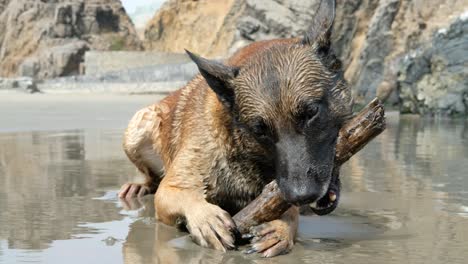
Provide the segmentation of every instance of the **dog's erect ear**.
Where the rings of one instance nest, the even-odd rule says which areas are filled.
[[[230,80],[234,79],[237,75],[240,70],[236,67],[232,67],[225,65],[220,62],[213,60],[209,60],[196,55],[187,50],[186,52],[189,56],[195,63],[198,67],[201,74],[205,79],[210,87],[217,95],[221,102],[229,108],[231,108],[234,104],[235,97],[233,88],[230,84]]]
[[[330,46],[330,39],[331,31],[335,17],[335,0],[321,0],[321,1],[315,15],[313,23],[302,40],[303,44],[312,44],[317,43],[319,49],[326,52]]]

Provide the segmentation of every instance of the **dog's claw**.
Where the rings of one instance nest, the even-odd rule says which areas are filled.
[[[119,189],[118,197],[122,199],[128,199],[136,197],[142,197],[145,195],[150,193],[150,189],[145,185],[144,184],[132,183],[127,183],[123,185],[122,186],[120,190]]]
[[[291,223],[286,222],[283,220],[275,220],[251,228],[248,235],[252,234],[253,236],[252,240],[250,241],[251,245],[244,253],[246,254],[259,253],[264,257],[271,257],[275,256],[289,252],[292,248],[294,244],[294,237],[295,227],[291,227]]]
[[[244,234],[242,235],[242,239],[250,240],[251,239],[255,236],[254,235],[250,233],[246,234]]]
[[[234,243],[234,235],[231,231],[237,229],[229,214],[216,205],[208,203],[186,215],[186,226],[191,235],[192,238],[195,243],[203,247],[208,247],[222,251],[230,250],[235,248]]]
[[[244,254],[251,254],[257,252],[257,250],[251,247],[250,247],[244,251]]]

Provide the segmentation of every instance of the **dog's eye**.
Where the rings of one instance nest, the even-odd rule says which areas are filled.
[[[269,137],[271,133],[270,132],[269,128],[265,122],[261,119],[258,119],[253,122],[250,127],[253,134],[257,137],[261,139],[264,139]]]
[[[304,117],[306,121],[307,122],[315,118],[317,115],[319,111],[319,105],[317,104],[311,104],[307,106],[305,110]]]
[[[306,127],[310,125],[317,120],[320,110],[320,103],[307,103],[309,104],[305,104],[297,117],[297,130],[300,134],[301,133],[306,129]]]

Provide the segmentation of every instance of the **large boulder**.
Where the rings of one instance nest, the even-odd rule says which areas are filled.
[[[399,7],[400,1],[398,0],[381,0],[369,22],[369,26],[366,35],[365,43],[363,45],[359,60],[359,67],[356,72],[352,80],[355,84],[357,96],[363,98],[368,101],[372,100],[377,94],[377,88],[383,80],[383,78],[385,67],[385,58],[393,51],[393,35],[391,29],[393,22]]]
[[[376,96],[393,104],[400,104],[398,75],[401,70],[402,60],[423,46],[431,46],[433,34],[441,28],[448,27],[455,17],[461,14],[468,4],[468,0],[458,0],[441,2],[436,0],[417,1],[401,0],[353,0],[349,1],[337,0],[337,17],[334,35],[335,45],[345,66],[345,76],[352,85],[356,102],[363,104]],[[463,49],[459,45],[456,49]]]
[[[35,93],[40,92],[34,79],[27,77],[20,77],[18,78],[0,78],[0,92],[7,91],[5,92],[17,91],[29,93]]]
[[[48,78],[78,73],[83,57],[84,51],[88,49],[97,50],[140,50],[142,46],[137,36],[132,23],[125,12],[119,0],[44,0],[40,1],[20,0],[10,1],[0,0],[0,76],[15,76],[24,74],[36,78]]]
[[[236,22],[244,4],[243,1],[229,0],[204,1],[182,0],[169,0],[163,4],[154,17],[147,25],[144,34],[144,44],[146,50],[152,50],[168,52],[182,53],[186,49],[193,50],[200,54],[211,56],[225,55],[234,40]]]
[[[67,76],[80,74],[80,66],[82,63],[85,52],[89,49],[88,43],[84,41],[75,41],[59,46],[54,46],[49,49],[43,50],[39,52],[34,56],[27,57],[20,65],[19,72],[20,76],[28,76],[40,79],[45,79],[60,76]]]
[[[281,37],[290,37],[302,34],[312,20],[316,8],[319,1],[315,0],[309,1],[237,0],[202,1],[184,0],[168,0],[160,9],[152,20],[147,25],[145,32],[145,49],[172,52],[182,52],[186,49],[192,50],[204,56],[215,57],[225,56],[240,47],[257,40],[271,39]]]
[[[399,72],[398,82],[400,89],[401,108],[402,112],[418,113],[423,114],[431,113],[448,114],[468,114],[468,11],[459,17],[451,24],[446,28],[442,28],[435,32],[431,42],[408,53],[401,62],[401,66]]]

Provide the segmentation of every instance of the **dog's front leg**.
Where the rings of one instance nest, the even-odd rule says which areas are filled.
[[[274,220],[251,228],[250,230],[250,234],[244,236],[252,238],[250,248],[245,251],[248,254],[257,252],[262,254],[265,257],[271,257],[287,253],[292,249],[297,232],[299,213],[299,207],[293,206],[282,215],[281,219]]]
[[[185,225],[190,233],[194,242],[202,246],[224,251],[234,248],[234,238],[233,233],[236,229],[235,224],[229,214],[218,206],[207,202],[204,197],[202,187],[194,183],[182,182],[174,175],[169,171],[165,178],[164,177],[155,195],[155,200],[156,216],[158,220],[169,225]]]

